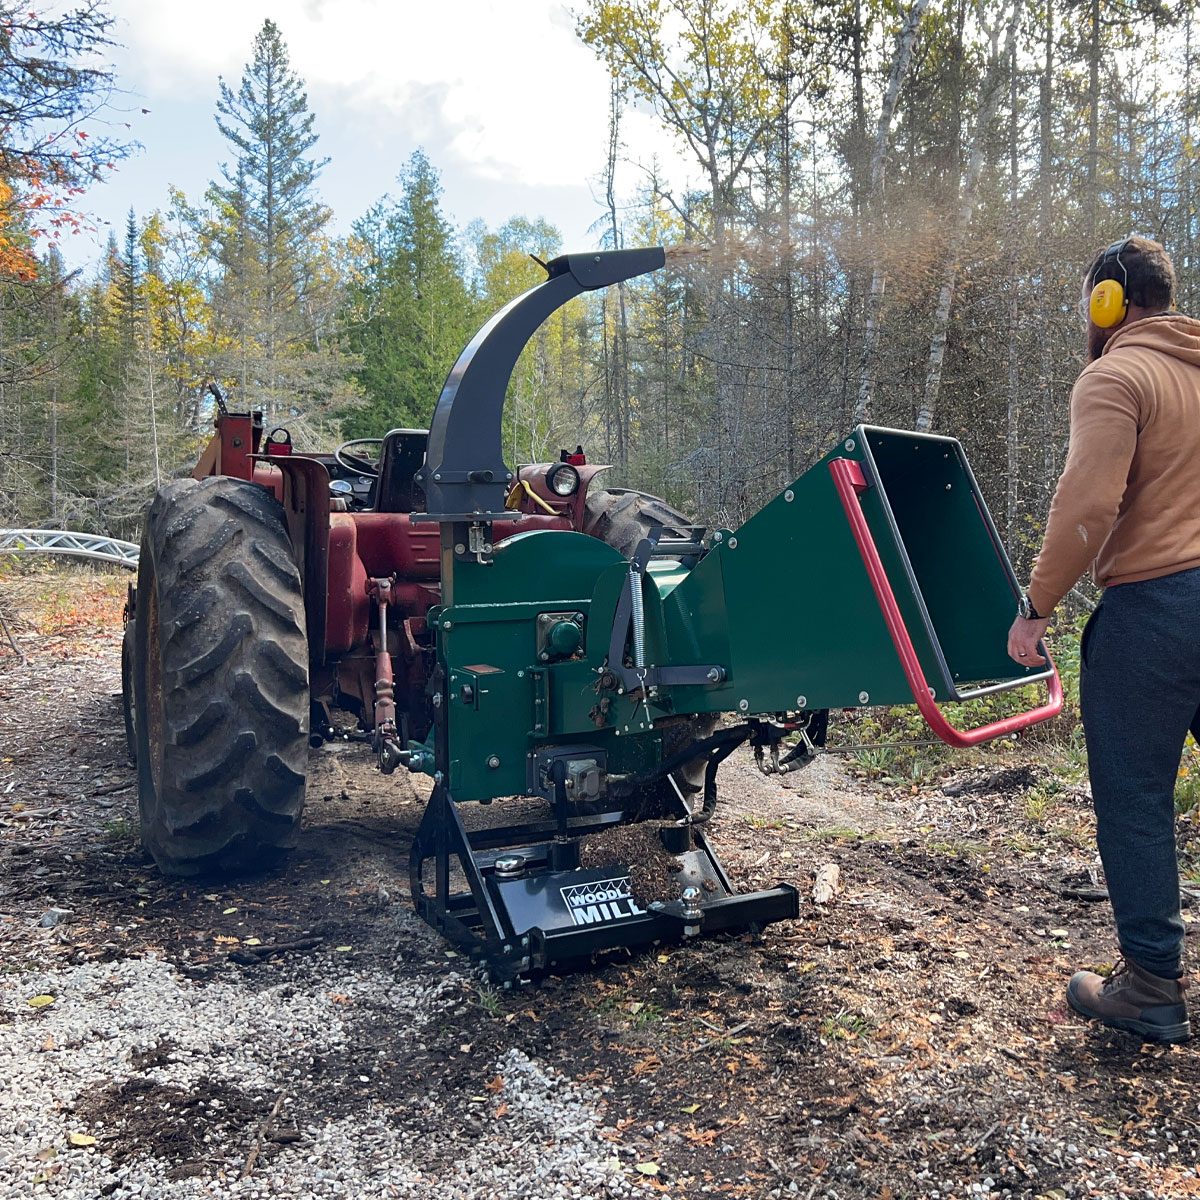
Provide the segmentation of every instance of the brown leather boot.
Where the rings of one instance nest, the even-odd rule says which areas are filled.
[[[1187,982],[1153,975],[1134,964],[1121,959],[1107,978],[1088,971],[1077,972],[1070,981],[1067,991],[1068,1003],[1077,1013],[1111,1027],[1131,1032],[1151,1041],[1174,1043],[1189,1040],[1190,1028],[1184,994]]]

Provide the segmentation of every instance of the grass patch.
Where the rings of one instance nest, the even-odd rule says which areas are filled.
[[[1175,790],[1175,804],[1176,812],[1181,815],[1195,813],[1200,806],[1200,748],[1189,733],[1184,754],[1178,772]]]
[[[504,1007],[502,995],[497,989],[487,984],[477,986],[476,993],[476,1002],[479,1008],[493,1018],[500,1018],[504,1013]]]
[[[135,821],[125,817],[116,817],[108,820],[103,824],[102,831],[106,840],[113,842],[136,842],[140,836],[139,824]]]
[[[743,818],[750,827],[756,830],[784,830],[787,826],[781,819],[771,819],[758,816],[748,815]]]
[[[819,841],[855,841],[866,836],[862,831],[848,826],[832,826],[808,830],[804,835],[808,840]]]
[[[863,1014],[844,1010],[835,1016],[824,1019],[820,1027],[821,1036],[831,1040],[852,1040],[867,1036],[876,1030],[877,1025]]]

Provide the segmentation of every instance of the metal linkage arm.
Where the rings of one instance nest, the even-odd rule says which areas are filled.
[[[934,733],[950,745],[965,748],[1030,727],[1058,715],[1063,705],[1062,684],[1056,668],[1047,681],[1049,696],[1047,703],[1037,708],[996,721],[972,730],[958,730],[950,724],[934,700],[909,633],[858,498],[869,486],[857,460],[836,459],[829,464],[829,469],[913,696],[920,711]]]
[[[538,327],[562,304],[588,290],[595,290],[661,268],[666,260],[663,248],[657,247],[560,256],[545,265],[549,278],[510,302],[486,323],[460,355],[446,381],[432,418],[426,462],[416,476],[425,492],[427,513],[432,517],[471,519],[513,519],[504,507],[512,476],[502,456],[502,413],[507,385],[521,352]]]
[[[704,685],[724,682],[727,673],[724,667],[712,664],[660,666],[647,664],[643,661],[645,621],[643,584],[650,559],[661,545],[661,528],[655,528],[638,544],[631,559],[625,585],[617,603],[610,638],[606,669],[620,680],[622,687],[629,692],[666,686]],[[624,666],[624,648],[627,638],[633,651],[633,667]],[[678,547],[668,543],[672,553],[678,552]]]

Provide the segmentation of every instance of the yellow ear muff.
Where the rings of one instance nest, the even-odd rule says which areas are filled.
[[[1092,321],[1097,327],[1107,329],[1119,324],[1127,314],[1128,302],[1124,288],[1120,282],[1110,279],[1099,282],[1092,290],[1089,302],[1089,312]]]

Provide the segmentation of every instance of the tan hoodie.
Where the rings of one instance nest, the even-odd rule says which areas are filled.
[[[1072,391],[1068,458],[1054,495],[1042,547],[1027,591],[1037,612],[1047,615],[1091,565],[1096,583],[1105,586],[1149,579],[1200,566],[1200,321],[1173,313],[1140,320],[1118,330],[1108,341],[1100,358],[1084,367]]]

